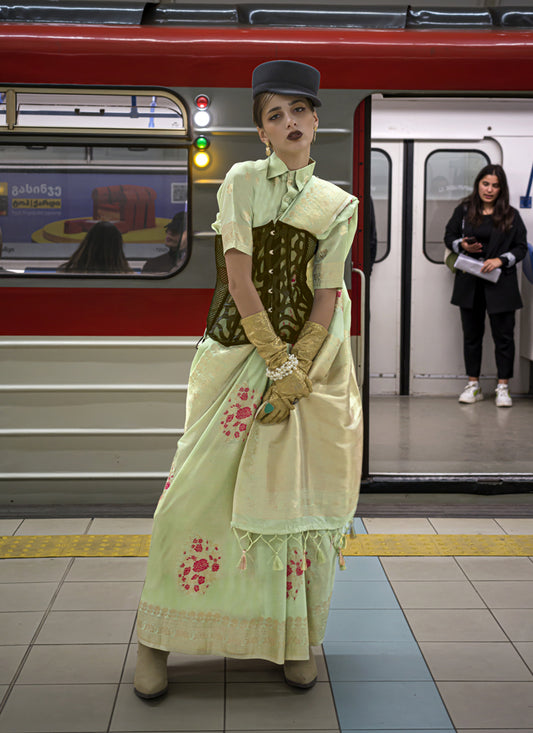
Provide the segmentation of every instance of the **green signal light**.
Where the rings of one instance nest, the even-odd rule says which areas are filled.
[[[209,146],[210,144],[208,139],[204,136],[199,136],[194,142],[195,147],[199,150],[206,150]]]

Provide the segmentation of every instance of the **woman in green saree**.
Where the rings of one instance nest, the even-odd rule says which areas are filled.
[[[315,176],[310,150],[318,125],[318,70],[293,61],[271,61],[257,67],[253,74],[254,118],[268,157],[233,165],[218,192],[219,213],[214,224],[217,281],[205,335],[192,364],[188,388],[186,422],[163,494],[156,509],[147,575],[138,613],[138,658],[134,687],[139,697],[154,698],[167,692],[167,653],[212,654],[238,658],[262,658],[283,665],[287,684],[310,688],[318,676],[310,646],[320,644],[324,636],[337,556],[341,563],[345,528],[352,521],[359,492],[362,431],[361,406],[350,348],[350,301],[344,282],[344,264],[354,238],[358,202],[354,196]]]

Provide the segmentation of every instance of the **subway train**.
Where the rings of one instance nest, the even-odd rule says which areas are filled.
[[[250,78],[255,65],[273,58],[288,58],[316,65],[321,73],[320,128],[313,150],[319,175],[359,196],[358,228],[345,276],[352,295],[352,345],[365,413],[364,490],[477,491],[530,491],[533,487],[531,452],[533,333],[533,253],[518,267],[524,306],[517,320],[513,410],[496,411],[493,404],[460,407],[456,400],[465,380],[458,310],[450,305],[452,275],[444,263],[443,229],[458,201],[470,192],[475,175],[487,162],[502,163],[508,175],[512,200],[533,238],[533,9],[516,5],[492,7],[382,5],[281,3],[248,4],[127,0],[82,0],[71,6],[46,0],[14,4],[0,1],[0,226],[1,236],[0,511],[32,506],[147,506],[156,501],[184,422],[188,368],[204,329],[215,278],[213,223],[217,189],[232,163],[265,155],[251,118]],[[65,267],[93,226],[103,219],[121,231],[126,269],[80,274]],[[491,341],[486,340],[482,379],[489,392],[496,380]],[[373,210],[378,235],[374,262],[371,256],[370,227]],[[179,239],[178,250],[168,249],[167,232]]]

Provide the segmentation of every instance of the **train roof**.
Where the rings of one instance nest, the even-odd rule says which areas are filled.
[[[392,29],[478,29],[482,30],[499,29],[533,29],[533,7],[500,0],[500,7],[492,7],[492,0],[483,0],[482,7],[440,6],[427,0],[419,7],[403,4],[359,4],[350,0],[339,0],[334,4],[309,4],[304,1],[258,3],[194,2],[178,2],[174,0],[78,0],[70,5],[58,0],[26,0],[22,2],[0,0],[0,22],[148,26],[246,26],[334,28]]]

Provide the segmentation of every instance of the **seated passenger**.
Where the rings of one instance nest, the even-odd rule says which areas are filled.
[[[165,244],[168,249],[168,251],[162,255],[147,260],[142,269],[142,274],[166,274],[179,269],[184,265],[187,259],[187,242],[186,219],[186,212],[178,212],[173,218],[165,227],[166,233]]]
[[[0,230],[0,259],[2,255],[3,240],[3,237],[1,227]],[[12,271],[7,270],[1,266],[0,267],[0,274],[12,274]]]
[[[98,273],[113,274],[117,273],[134,274],[124,254],[122,235],[115,225],[106,221],[100,221],[91,228],[69,260],[58,267],[57,271],[61,273]]]

